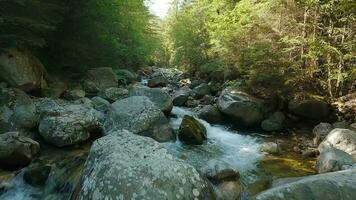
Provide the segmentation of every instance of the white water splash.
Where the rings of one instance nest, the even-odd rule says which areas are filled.
[[[224,161],[228,163],[233,167],[239,170],[240,173],[243,174],[247,172],[255,169],[258,162],[263,156],[260,152],[260,145],[255,138],[247,135],[242,135],[230,130],[223,126],[213,126],[203,120],[199,119],[195,113],[183,108],[173,107],[172,113],[178,117],[176,118],[171,118],[171,125],[175,130],[179,129],[182,119],[185,115],[193,116],[197,119],[204,125],[207,130],[207,136],[208,140],[206,144],[203,144],[203,148],[196,145],[196,148],[200,150],[196,153],[200,153],[210,147],[214,148],[218,148],[221,152],[215,159],[219,159]],[[195,147],[189,146],[184,146],[179,141],[172,145],[168,148],[178,148],[184,151],[184,147],[190,150]]]
[[[40,191],[40,190],[29,185],[24,182],[23,177],[23,172],[21,172],[13,179],[8,183],[9,187],[9,188],[6,192],[1,195],[0,194],[0,199],[3,200],[34,200],[39,199]]]

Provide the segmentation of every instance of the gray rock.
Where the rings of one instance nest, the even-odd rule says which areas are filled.
[[[285,119],[286,119],[285,115],[281,112],[276,112],[273,114],[265,120],[262,121],[261,126],[263,130],[268,131],[278,131],[283,129],[284,127]]]
[[[149,80],[148,81],[148,86],[151,87],[164,87],[166,86],[168,82],[166,78],[163,76],[162,75],[153,77]]]
[[[218,102],[218,107],[222,113],[223,113],[235,120],[239,123],[246,126],[251,126],[256,125],[261,123],[264,118],[266,112],[266,108],[264,106],[262,101],[251,96],[245,93],[235,89],[231,88],[226,88],[219,97]]]
[[[337,171],[341,170],[343,165],[350,165],[354,163],[352,158],[351,155],[350,155],[343,151],[333,148],[329,148],[321,152],[317,160],[316,168],[317,166],[318,173],[324,173]]]
[[[266,142],[262,144],[261,147],[261,152],[264,152],[274,154],[279,153],[279,148],[277,143],[271,142]]]
[[[105,99],[104,99],[100,97],[96,96],[91,99],[93,107],[97,110],[103,112],[104,112],[108,111],[111,104],[110,103],[110,102]]]
[[[341,121],[333,123],[332,127],[333,125],[333,128],[335,128],[348,129],[349,128],[349,124],[345,121]]]
[[[63,95],[64,99],[72,101],[80,99],[85,97],[85,91],[79,89],[75,89],[73,90],[69,90],[65,91],[65,93]]]
[[[206,105],[200,110],[199,111],[199,115],[198,113],[199,118],[200,118],[212,124],[219,124],[223,122],[223,116],[220,111],[216,105]]]
[[[102,123],[104,116],[101,112],[97,111],[88,104],[74,104],[63,102],[59,102],[52,100],[47,101],[43,102],[39,109],[41,114],[41,118],[39,128],[39,134],[43,137],[45,141],[56,146],[60,147],[73,145],[87,140],[90,136],[91,133],[96,133],[102,129]]]
[[[108,88],[98,93],[98,96],[109,101],[110,102],[114,102],[118,100],[123,99],[128,97],[129,91],[127,89],[121,88]]]
[[[217,186],[216,191],[218,199],[225,200],[240,200],[242,191],[240,183],[237,181],[226,181],[228,182],[224,182]]]
[[[271,187],[273,188],[285,185],[285,184],[289,184],[290,183],[295,182],[302,179],[304,177],[288,177],[286,178],[281,178],[274,180],[273,181]]]
[[[139,76],[135,73],[131,71],[124,69],[119,69],[118,71],[117,69],[118,80],[119,78],[119,83],[122,85],[126,85],[137,82],[139,78]]]
[[[321,152],[326,149],[333,147],[349,154],[356,160],[356,133],[353,131],[346,129],[333,129],[327,136],[321,144],[319,145],[318,150]]]
[[[86,93],[90,95],[95,95],[100,91],[102,91],[108,88],[117,87],[118,85],[118,80],[117,76],[112,69],[112,68],[107,67],[103,67],[101,68],[95,68],[88,71],[85,79],[83,83],[83,86]]]
[[[329,107],[327,103],[323,101],[315,100],[303,100],[299,101],[295,100],[289,102],[288,107],[289,111],[292,113],[305,118],[307,119],[318,120],[325,118],[329,113]]]
[[[175,136],[167,118],[164,115],[159,108],[157,108],[153,102],[151,102],[149,98],[144,96],[133,96],[113,103],[109,111],[104,125],[106,134],[108,134],[114,130],[120,130],[125,129],[135,134],[150,137],[156,140],[156,141],[163,142],[175,140]]]
[[[355,133],[356,131],[356,123],[354,123],[350,125],[350,129],[354,131]]]
[[[193,89],[193,94],[194,98],[199,99],[203,98],[205,95],[209,95],[211,94],[211,90],[209,85],[205,83],[203,83],[199,85]]]
[[[183,143],[197,145],[201,145],[207,138],[206,133],[207,131],[205,127],[197,120],[193,117],[186,115],[183,118],[182,122],[179,129],[178,137]]]
[[[240,176],[239,171],[238,171],[233,168],[227,163],[223,161],[217,160],[210,160],[201,168],[200,168],[199,172],[205,177],[212,181],[225,181],[227,180],[234,181],[238,180]]]
[[[331,124],[327,123],[321,123],[316,126],[315,126],[313,130],[314,140],[313,140],[315,145],[319,145],[330,132],[331,131],[333,130],[333,126]]]
[[[138,87],[137,86],[130,89],[129,94],[129,96],[145,96],[149,98],[163,113],[168,114],[170,113],[173,107],[172,99],[171,98],[168,93],[164,92],[163,90],[158,88]]]
[[[38,117],[36,114],[36,107],[35,105],[32,101],[25,104],[19,103],[13,106],[13,114],[11,118],[11,121],[17,129],[30,129],[34,128],[38,125],[38,121],[39,121]]]
[[[178,159],[172,157],[160,144],[149,138],[137,136],[126,131],[118,131],[95,141],[92,147],[83,172],[79,192],[74,197],[74,199],[82,200],[93,199],[113,199],[117,198],[126,199],[153,199],[157,200],[170,199],[214,199],[211,195],[209,186],[194,168]]]
[[[183,106],[188,99],[192,91],[191,90],[189,87],[183,87],[181,88],[173,94],[173,98],[172,96],[173,101],[173,105],[176,106]]]
[[[0,78],[8,83],[12,87],[20,88],[25,91],[30,91],[36,89],[44,88],[47,86],[46,82],[44,78],[46,72],[44,67],[40,61],[36,57],[32,55],[30,51],[12,48],[10,49],[5,49],[0,56]]]
[[[39,153],[40,147],[38,143],[29,138],[24,137],[20,136],[18,132],[9,132],[0,135],[0,166],[5,168],[10,169],[27,166],[35,156],[36,157]]]
[[[12,129],[12,125],[10,121],[11,116],[13,115],[13,111],[9,108],[6,106],[1,106],[0,109],[0,134],[11,130]]]
[[[333,200],[337,199],[348,200],[353,200],[356,195],[356,170],[345,170],[347,171],[342,171],[323,174],[305,177],[300,180],[264,191],[256,196],[256,200],[286,200],[284,199],[303,200],[309,199],[318,200]]]

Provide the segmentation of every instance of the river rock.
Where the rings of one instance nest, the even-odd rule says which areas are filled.
[[[130,89],[129,94],[129,96],[145,96],[149,98],[163,113],[168,114],[170,113],[173,107],[172,99],[171,98],[168,93],[167,93],[161,89],[157,88],[139,87],[137,86]]]
[[[9,108],[6,106],[1,106],[0,109],[0,134],[11,130],[12,129],[12,125],[11,124],[10,119],[13,114],[13,111]]]
[[[318,150],[321,152],[326,149],[332,147],[336,148],[349,154],[356,160],[356,133],[353,131],[346,129],[333,129],[327,136],[321,144],[319,145]]]
[[[73,90],[68,90],[64,92],[63,97],[64,99],[72,101],[80,99],[85,97],[85,91],[84,91],[80,89],[75,89]]]
[[[83,172],[79,190],[73,195],[73,199],[81,200],[94,199],[114,199],[118,198],[125,199],[153,199],[157,200],[170,199],[214,199],[211,195],[211,189],[208,183],[204,181],[195,168],[171,156],[162,145],[149,138],[137,136],[127,131],[118,131],[95,141],[93,144]]]
[[[165,116],[161,111],[148,97],[144,96],[134,96],[114,102],[109,111],[104,125],[106,134],[108,134],[114,130],[120,130],[125,129],[135,134],[150,137],[160,142],[174,141],[176,138],[170,125],[168,120]]]
[[[92,104],[94,108],[95,109],[99,111],[104,112],[108,111],[111,104],[110,103],[110,102],[105,99],[104,99],[100,97],[96,96],[91,99]]]
[[[173,105],[176,106],[183,106],[185,104],[189,97],[192,91],[191,90],[189,87],[183,87],[181,88],[173,94],[173,98],[172,96],[173,101]]]
[[[319,124],[313,128],[313,132],[314,138],[313,140],[315,145],[319,145],[321,141],[323,141],[325,137],[329,134],[332,129],[333,131],[333,126],[331,124],[327,123],[321,123]]]
[[[65,102],[61,102],[52,100],[46,100],[39,105],[39,110],[41,117],[39,128],[39,132],[45,141],[56,146],[60,147],[73,145],[87,140],[90,136],[92,132],[93,133],[101,132],[104,115],[100,112],[96,110],[89,104],[77,104]]]
[[[203,98],[205,95],[209,95],[211,94],[211,90],[209,85],[207,83],[203,83],[194,88],[192,92],[194,97],[194,98],[199,99]]]
[[[348,129],[349,128],[349,124],[345,121],[341,121],[333,123],[332,127],[333,125],[333,128],[335,128]]]
[[[5,80],[12,87],[20,88],[25,91],[29,91],[46,87],[47,85],[44,77],[46,72],[44,67],[40,61],[27,50],[23,50],[13,48],[4,50],[0,57],[0,79]]]
[[[261,147],[261,152],[267,152],[265,153],[275,154],[279,153],[279,148],[277,143],[271,142],[266,142],[262,144]]]
[[[152,77],[152,78],[148,80],[148,86],[151,87],[164,87],[166,86],[168,82],[166,78],[162,75],[160,75],[158,76]]]
[[[285,115],[281,112],[276,112],[273,114],[265,120],[262,121],[261,126],[263,130],[268,131],[275,131],[282,130],[284,127],[285,119],[286,119]]]
[[[200,145],[207,139],[206,133],[207,131],[205,127],[197,120],[193,117],[186,115],[185,115],[183,119],[179,129],[178,138],[183,142],[187,144]]]
[[[289,111],[294,114],[307,119],[318,120],[322,119],[328,116],[329,112],[329,107],[327,103],[323,101],[317,100],[305,100],[297,101],[299,100],[294,100],[289,102],[288,107]]]
[[[100,91],[102,91],[108,88],[117,87],[118,85],[118,80],[117,76],[112,69],[112,68],[107,67],[104,67],[100,68],[95,68],[88,70],[86,77],[84,80],[83,85],[85,92],[89,94],[90,95],[95,95]]]
[[[32,140],[32,139],[20,136],[18,132],[7,132],[9,133],[0,134],[0,166],[2,167],[11,169],[19,167],[23,167],[29,164],[33,158],[39,154],[40,148],[39,144],[35,141]]]
[[[251,96],[243,92],[236,89],[229,87],[224,90],[220,96],[218,100],[218,107],[220,111],[230,117],[243,125],[248,126],[259,125],[262,121],[264,119],[265,113],[266,108],[264,106],[262,101]]]
[[[232,181],[235,180],[235,181],[239,179],[240,176],[239,171],[238,171],[233,168],[227,163],[223,161],[217,160],[210,160],[199,170],[201,174],[207,178],[212,181],[219,181],[219,182],[228,180]]]
[[[110,102],[114,102],[118,100],[123,99],[128,97],[129,91],[127,89],[123,88],[120,88],[115,87],[111,88],[108,88],[98,93],[98,96],[109,101]]]
[[[240,200],[241,198],[241,192],[242,192],[240,183],[237,181],[226,181],[228,182],[224,182],[217,186],[216,191],[218,199],[225,200]]]
[[[219,124],[223,122],[223,116],[220,111],[216,105],[206,105],[200,110],[199,111],[199,115],[198,113],[199,118],[200,118],[212,124]]]
[[[131,71],[124,69],[120,69],[116,71],[118,72],[117,73],[120,85],[121,84],[126,85],[137,82],[139,78],[137,74]]]
[[[318,200],[333,200],[337,199],[348,200],[353,200],[356,195],[356,170],[348,170],[344,171],[341,171],[305,177],[300,180],[287,184],[267,190],[261,193],[256,196],[256,200],[286,200],[284,199],[303,200],[309,199]]]
[[[52,166],[50,165],[38,165],[36,166],[31,166],[24,171],[24,173],[23,177],[26,182],[27,183],[31,185],[36,187],[39,186],[43,186],[45,185],[52,168]]]
[[[341,170],[343,165],[350,165],[354,163],[352,158],[351,155],[350,155],[343,151],[333,148],[329,148],[321,152],[321,153],[318,158],[316,166],[317,166],[318,173],[322,173],[338,171]]]

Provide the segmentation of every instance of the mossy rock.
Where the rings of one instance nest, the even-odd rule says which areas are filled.
[[[199,145],[203,144],[204,140],[208,139],[207,138],[206,133],[207,132],[205,127],[197,120],[193,117],[186,115],[184,117],[180,127],[178,136],[180,140],[184,143],[188,144]]]

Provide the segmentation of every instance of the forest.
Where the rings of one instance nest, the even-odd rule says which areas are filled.
[[[103,200],[118,199],[177,200],[181,199],[208,200],[355,200],[356,191],[356,0],[0,0],[0,200]]]

